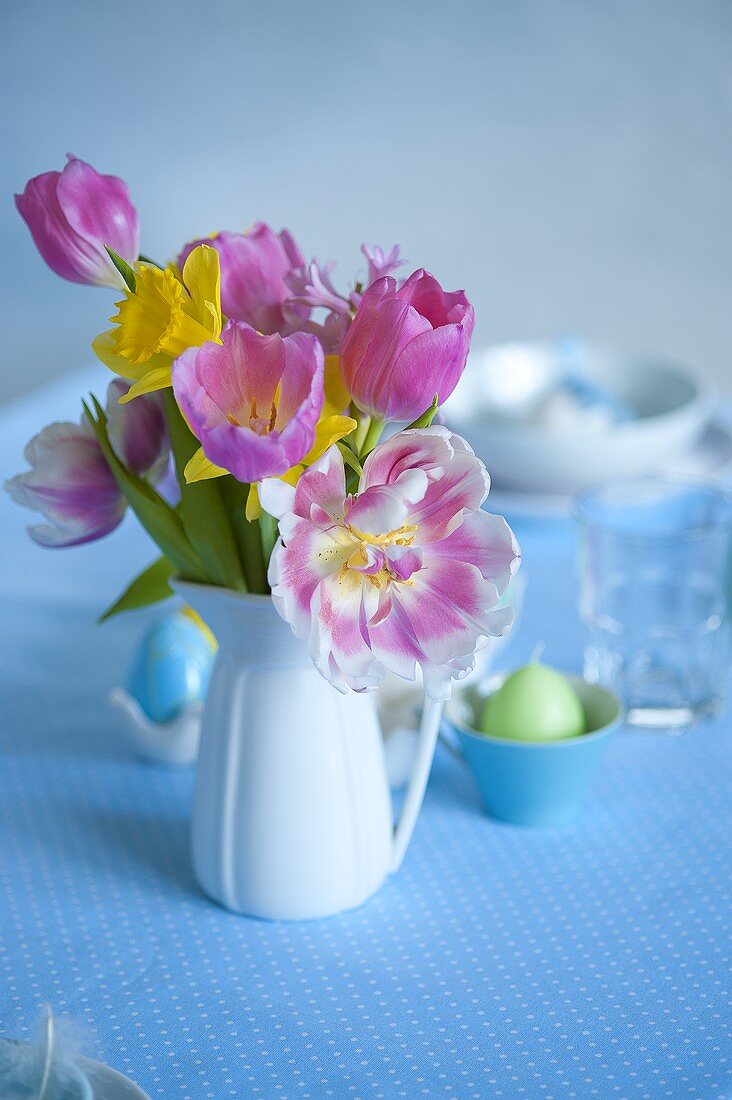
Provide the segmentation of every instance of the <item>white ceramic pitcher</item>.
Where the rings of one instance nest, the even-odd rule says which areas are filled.
[[[399,822],[394,830],[382,741],[373,694],[339,693],[314,669],[306,645],[278,615],[269,596],[239,594],[231,590],[175,580],[174,587],[212,629],[220,645],[204,711],[193,815],[192,849],[195,872],[205,892],[230,910],[262,918],[295,920],[328,916],[360,905],[380,888],[390,872],[398,870],[416,823],[430,769],[441,717],[441,705],[426,701],[415,762]]]

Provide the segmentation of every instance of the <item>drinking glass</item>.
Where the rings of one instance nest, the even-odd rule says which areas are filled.
[[[719,713],[724,706],[730,661],[730,604],[732,533],[732,498],[715,486],[654,478],[636,478],[591,488],[576,496],[574,513],[579,525],[580,612],[584,627],[584,671],[587,681],[611,688],[624,699],[629,724],[680,732],[701,718]]]

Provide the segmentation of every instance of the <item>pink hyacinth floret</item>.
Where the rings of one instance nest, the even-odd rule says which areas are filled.
[[[378,245],[369,246],[364,242],[361,247],[361,251],[368,263],[366,286],[370,285],[378,279],[392,275],[400,267],[404,265],[406,261],[400,257],[400,245],[396,244],[387,253]]]
[[[312,308],[323,308],[336,315],[348,315],[351,308],[350,300],[338,292],[333,284],[331,276],[335,266],[335,261],[330,260],[322,264],[315,259],[291,272],[287,279],[291,292],[291,301]]]
[[[474,666],[475,652],[489,637],[504,634],[512,624],[513,612],[497,605],[520,561],[517,543],[504,519],[480,510],[490,485],[487,470],[463,439],[441,426],[403,431],[377,447],[366,461],[356,495],[347,495],[343,458],[334,446],[292,486],[272,479],[261,484],[262,505],[279,520],[281,537],[271,557],[269,579],[276,608],[298,637],[309,638],[311,655],[319,671],[340,690],[369,690],[378,686],[386,670],[411,680],[421,668],[426,692],[433,699],[448,698],[452,680],[464,677]]]

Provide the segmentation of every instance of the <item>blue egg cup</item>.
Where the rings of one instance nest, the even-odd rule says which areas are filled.
[[[485,810],[490,816],[513,824],[537,827],[562,826],[574,820],[580,811],[584,796],[612,736],[622,721],[622,707],[617,697],[607,690],[590,684],[578,677],[568,676],[568,680],[580,698],[585,714],[587,732],[579,736],[551,742],[514,741],[481,734],[475,730],[486,696],[496,689],[505,677],[493,678],[487,687],[471,686],[456,690],[445,711],[445,721],[456,733],[462,753],[479,787]]]

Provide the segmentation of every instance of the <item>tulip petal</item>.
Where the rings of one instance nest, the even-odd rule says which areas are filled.
[[[286,366],[280,382],[275,428],[279,431],[282,444],[288,452],[298,456],[290,465],[308,454],[315,442],[315,431],[324,405],[324,359],[322,347],[314,336],[298,332],[284,339]]]
[[[216,408],[211,408],[210,415],[212,422],[230,418],[241,426],[248,425],[252,415],[269,418],[286,362],[285,349],[279,335],[263,336],[248,326],[230,322],[225,329],[225,345],[205,344],[195,357],[196,377],[201,388]]]
[[[372,485],[359,494],[355,500],[347,507],[346,516],[348,524],[362,532],[376,536],[383,533],[397,530],[407,523],[411,507],[410,501],[400,492],[399,487],[388,485]],[[423,494],[427,487],[427,478],[423,471],[413,471],[417,486],[416,492]]]
[[[308,469],[297,483],[292,508],[294,515],[310,520],[314,512],[319,516],[328,516],[328,523],[343,522],[345,507],[345,469],[343,459],[337,447],[333,447]]]
[[[117,177],[99,174],[93,167],[76,157],[70,157],[59,178],[57,186],[57,196],[59,204],[70,226],[84,240],[97,242],[103,256],[104,246],[108,246],[131,265],[137,260],[139,253],[139,233],[138,216],[131,202],[127,184]]]
[[[432,332],[430,324],[405,302],[393,298],[384,300],[374,309],[367,308],[371,287],[366,293],[355,319],[344,339],[341,362],[347,387],[362,411],[381,419],[396,419],[396,406],[391,395],[398,380],[395,371],[395,363],[401,351],[419,334]],[[420,412],[430,403],[419,398]],[[414,389],[409,397],[412,404],[415,400]],[[420,384],[417,394],[425,387]]]
[[[499,600],[498,588],[491,582],[487,582],[478,569],[467,563],[432,556],[425,552],[423,566],[411,579],[411,585],[396,585],[393,597],[410,622],[414,638],[429,662],[438,665],[448,662],[456,655],[471,652],[480,636],[492,633],[490,617]]]
[[[468,513],[458,528],[441,540],[430,543],[430,554],[466,562],[476,567],[486,579],[490,579],[496,586],[498,593],[502,595],[520,564],[520,550],[514,535],[504,518],[481,510]]]
[[[48,266],[57,274],[70,281],[85,284],[100,284],[121,287],[123,280],[107,255],[103,255],[99,246],[82,239],[69,225],[58,202],[57,189],[60,172],[49,172],[30,180],[22,195],[15,195],[16,207],[30,229],[36,247]]]
[[[375,688],[384,676],[383,666],[379,666],[369,645],[365,624],[376,611],[378,604],[377,590],[367,583],[365,586],[359,574],[349,571],[342,573],[340,569],[324,576],[313,592],[309,611],[317,628],[310,631],[310,655],[317,669],[341,691],[350,687],[357,691]]]
[[[490,482],[486,469],[464,439],[439,424],[425,429],[412,429],[401,432],[382,443],[367,459],[364,465],[364,486],[386,483],[399,485],[405,475],[411,475],[415,466],[427,472],[430,484],[410,512],[409,522],[419,525],[425,539],[443,538],[450,530],[459,525],[464,512],[478,509],[486,498]]]
[[[32,469],[9,480],[4,486],[16,503],[42,513],[50,523],[29,528],[30,536],[40,545],[51,547],[71,546],[94,540],[113,530],[121,521],[125,508],[124,500],[89,425],[85,422],[79,425],[71,423],[58,423],[50,425],[30,441],[24,455]]]
[[[284,474],[303,459],[312,447],[323,398],[323,352],[314,337],[299,333],[288,337],[262,335],[243,322],[229,321],[224,329],[220,344],[208,343],[199,348],[189,348],[174,362],[173,385],[176,400],[208,459],[247,484],[267,477]]]
[[[152,482],[157,481],[166,472],[170,448],[167,423],[161,398],[157,393],[140,398],[134,405],[121,404],[120,399],[128,391],[128,384],[121,379],[115,379],[110,382],[107,393],[107,432],[111,445],[117,456],[127,468],[137,475],[147,475]]]
[[[47,172],[28,181],[22,195],[16,195],[16,206],[29,228],[37,248],[48,265],[59,275],[73,282],[122,287],[124,282],[105,249],[106,244],[132,265],[137,258],[139,234],[137,214],[130,201],[126,185],[115,177],[102,175],[78,158],[71,157],[62,172]]]
[[[256,487],[251,487],[258,489],[258,498],[263,508],[273,517],[284,520],[288,515],[294,511],[295,493],[295,487],[283,479],[273,478],[266,478]]]
[[[300,637],[308,637],[310,629],[310,603],[317,587],[331,572],[340,570],[349,556],[350,547],[337,540],[332,533],[300,521],[287,530],[287,540],[288,552],[286,556],[273,556],[269,580],[280,604],[280,611]]]
[[[404,409],[413,405],[415,391],[425,393],[425,363],[430,365],[429,377],[430,403],[436,394],[440,406],[453,392],[465,368],[469,346],[462,326],[458,324],[447,324],[439,328],[419,334],[402,349],[395,363],[392,378],[393,389],[389,399],[395,406]]]
[[[414,420],[430,406],[436,393],[442,401],[452,392],[464,369],[473,325],[473,310],[462,291],[445,292],[434,277],[421,269],[413,274],[399,290],[390,276],[377,279],[365,291],[341,346],[341,371],[354,403],[364,412],[381,420]]]
[[[472,335],[474,323],[474,311],[462,290],[451,292],[444,291],[435,277],[423,269],[418,269],[404,283],[397,292],[397,297],[408,301],[419,313],[427,318],[434,329],[451,324],[463,324],[469,340]]]

